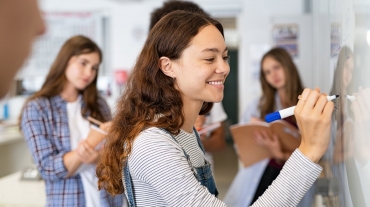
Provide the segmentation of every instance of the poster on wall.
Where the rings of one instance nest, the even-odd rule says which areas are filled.
[[[103,23],[101,15],[90,12],[48,12],[42,14],[46,25],[46,33],[37,39],[33,44],[30,56],[24,65],[21,71],[17,76],[20,79],[31,76],[45,76],[48,72],[60,49],[66,40],[75,35],[83,35],[88,37],[97,43],[102,49],[104,48],[103,41]]]
[[[299,56],[298,36],[299,34],[299,26],[296,24],[276,24],[275,26],[274,24],[272,31],[272,35],[273,43],[275,47],[280,47],[285,49],[289,52],[291,56],[295,58]]]

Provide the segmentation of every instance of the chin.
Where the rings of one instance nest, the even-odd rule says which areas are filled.
[[[211,101],[208,102],[211,102],[218,103],[222,101],[223,100],[223,96],[221,97],[215,98]]]
[[[81,91],[85,90],[87,87],[88,86],[77,86],[76,88]]]

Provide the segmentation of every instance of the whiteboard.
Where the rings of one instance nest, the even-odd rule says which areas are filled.
[[[314,60],[318,61],[314,63],[313,76],[316,84],[327,93],[341,96],[335,103],[336,108],[332,118],[331,137],[329,147],[322,161],[324,168],[323,175],[329,182],[329,188],[327,194],[323,196],[323,206],[370,207],[370,85],[369,76],[370,66],[369,62],[370,56],[370,27],[368,23],[370,19],[370,2],[364,2],[349,0],[329,0],[325,1],[314,1],[314,29]]]

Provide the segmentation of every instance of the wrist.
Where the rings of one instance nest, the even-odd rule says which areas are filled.
[[[310,160],[315,163],[319,163],[318,162],[322,156],[321,154],[323,154],[318,152],[318,151],[307,149],[307,147],[300,145],[298,149],[302,152],[303,156],[304,155]]]

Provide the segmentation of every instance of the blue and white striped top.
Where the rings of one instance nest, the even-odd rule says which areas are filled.
[[[189,154],[191,162],[195,166],[199,166],[204,164],[204,155],[199,147],[194,133],[188,133],[181,131],[179,135],[175,136],[179,144],[174,141],[169,134],[157,128],[148,128],[139,134],[134,142],[132,151],[128,159],[129,168],[132,178],[135,200],[137,206],[174,206],[178,207],[199,206],[226,206],[223,202],[214,196],[203,186],[196,180],[184,155],[182,148]],[[308,159],[297,149],[286,163],[283,169],[278,177],[265,193],[252,205],[256,207],[277,206],[296,206],[305,193],[315,181],[321,172],[322,168]]]

